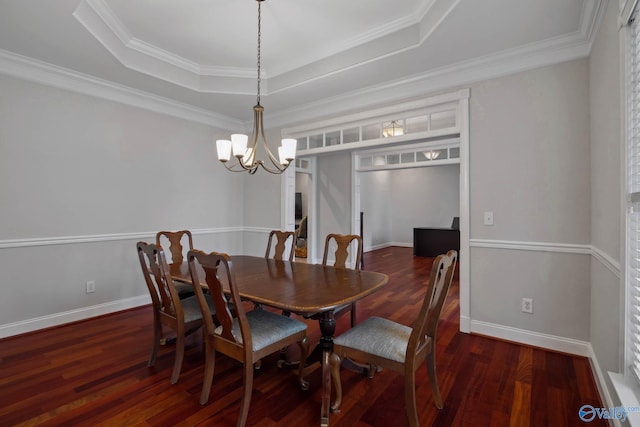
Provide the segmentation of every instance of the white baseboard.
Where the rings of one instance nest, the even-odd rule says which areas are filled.
[[[106,303],[53,314],[36,318],[28,319],[23,321],[0,325],[0,338],[12,336],[73,322],[128,309],[144,305],[150,304],[151,300],[149,295],[144,295]]]
[[[601,369],[591,343],[588,343],[588,347],[590,363],[591,368],[596,384],[600,396],[603,400],[604,407],[609,408],[614,408],[614,403],[610,394],[605,380],[605,376]],[[622,425],[618,419],[609,420],[617,427],[621,427]]]
[[[471,331],[471,320],[469,317],[460,315],[460,331],[464,333],[470,333]]]
[[[397,246],[398,247],[413,247],[413,243],[391,242],[387,242],[380,244],[371,246],[363,248],[363,252],[367,252],[384,248]]]
[[[471,320],[470,329],[471,333],[476,333],[492,337],[561,352],[573,354],[586,357],[591,357],[593,353],[589,342],[535,332],[476,320]]]

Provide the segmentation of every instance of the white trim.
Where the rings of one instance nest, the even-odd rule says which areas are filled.
[[[143,295],[106,303],[67,311],[7,324],[0,326],[0,338],[12,336],[78,321],[87,319],[145,305],[152,303],[149,295]]]
[[[0,74],[82,94],[112,101],[179,118],[229,131],[235,129],[244,128],[244,123],[236,119],[146,92],[121,85],[20,55],[0,49]]]
[[[470,247],[491,248],[517,250],[522,250],[533,251],[570,253],[585,254],[592,254],[591,245],[553,243],[539,242],[510,241],[500,240],[475,239],[470,239]]]
[[[538,347],[577,355],[586,357],[590,357],[590,344],[589,342],[531,331],[492,323],[475,320],[471,320],[471,332],[505,340]]]
[[[110,7],[102,0],[83,0],[74,11],[73,15],[98,42],[114,56],[124,66],[178,85],[202,92],[250,94],[246,93],[252,83],[256,72],[249,68],[205,65],[193,61],[134,37]],[[390,51],[386,48],[384,54],[366,55],[364,59],[353,64],[349,61],[332,67],[330,71],[303,81],[305,83],[385,58],[403,51],[412,49],[422,44],[444,20],[461,0],[440,0],[444,7],[433,8],[437,0],[429,0],[413,14],[390,22],[352,38],[343,40],[339,45],[321,49],[317,52],[295,57],[287,62],[275,66],[263,72],[265,83],[264,95],[268,95],[276,92],[268,90],[270,80],[314,63],[324,61],[336,55],[362,50],[368,44],[373,43],[382,44],[391,37],[397,39],[400,34],[403,43]],[[279,90],[285,90],[299,84],[289,83]],[[354,54],[345,56],[351,58],[362,55]]]
[[[606,384],[605,375],[601,369],[591,343],[588,343],[589,358],[590,362],[591,368],[599,394],[603,401],[603,405],[608,408],[614,407],[614,403],[609,392],[609,390]],[[621,427],[620,421],[614,418],[613,422],[616,427]]]
[[[289,63],[281,64],[269,73],[265,72],[264,95],[274,94],[383,59],[421,46],[461,0],[436,2],[432,0],[413,15],[386,24],[374,30],[345,41],[338,47],[324,50],[318,54],[293,58]],[[202,92],[237,93],[248,94],[250,70],[241,68],[204,66],[152,45],[135,39],[103,0],[83,0],[72,15],[116,58],[125,66],[170,82]],[[507,54],[511,60],[507,61],[510,68],[526,62],[532,54],[538,57],[532,68],[548,65],[551,61],[560,62],[589,54],[602,13],[604,0],[584,1],[578,30],[571,33],[512,49]],[[361,51],[363,46],[372,43],[384,43],[390,36],[403,39],[402,43],[392,50],[384,49],[380,55],[364,55],[363,59],[354,63],[350,61],[326,67],[326,71],[299,81],[294,81],[285,74],[313,63],[324,62],[337,54]],[[501,68],[504,55],[500,53],[488,57],[490,62],[495,63],[494,68]],[[465,63],[448,66],[452,70],[460,69]],[[277,89],[274,81],[277,76],[283,82]],[[356,54],[343,56],[350,58],[361,56]]]
[[[607,254],[595,246],[591,246],[592,256],[605,266],[608,269],[618,278],[622,278],[622,272],[620,263],[616,261]]]
[[[471,304],[471,282],[470,271],[471,267],[470,246],[470,144],[470,89],[465,89],[465,97],[459,100],[457,122],[460,130],[459,155],[460,164],[459,169],[459,232],[460,236],[458,265],[459,265],[459,280],[460,332],[470,332]]]
[[[348,123],[354,123],[394,114],[447,104],[452,104],[456,103],[461,99],[469,98],[470,94],[469,88],[427,97],[418,100],[393,104],[387,107],[373,109],[347,115],[336,115],[332,118],[320,121],[313,121],[309,123],[283,129],[282,131],[283,135],[294,135],[314,132],[320,129],[330,128]]]
[[[477,239],[470,239],[470,247],[533,251],[560,253],[570,253],[590,255],[597,260],[617,277],[621,278],[622,276],[620,263],[597,247],[592,245],[552,243],[537,242],[512,241]]]
[[[360,217],[361,213],[361,181],[359,173],[352,173],[358,171],[358,166],[357,168],[359,158],[358,153],[351,152],[351,168],[352,172],[351,187],[351,195],[352,207],[351,212],[352,216],[351,221],[351,233],[355,235],[360,235],[361,228],[362,226]],[[364,252],[364,242],[360,241],[363,245],[362,251]],[[364,236],[360,237],[364,239]]]
[[[270,233],[270,231],[274,228],[264,227],[240,227],[236,230],[230,230],[233,231],[249,232],[258,233]]]
[[[112,234],[90,235],[67,236],[46,238],[48,237],[18,239],[0,240],[0,249],[7,249],[25,247],[89,243],[109,241],[132,240],[155,238],[156,232],[136,232],[134,233],[122,233]],[[269,229],[249,227],[228,227],[224,228],[196,229],[190,229],[193,235],[214,234],[249,231],[262,232],[269,232]]]
[[[372,251],[389,247],[406,247],[411,248],[413,247],[413,243],[400,242],[384,242],[386,243],[379,244],[372,246],[363,248],[363,252],[368,252]]]
[[[623,407],[639,407],[640,405],[636,396],[636,391],[633,387],[637,387],[637,383],[628,381],[623,374],[612,372],[608,372],[609,377]],[[627,418],[628,424],[633,427],[636,427],[640,426],[640,413],[636,412],[627,412]],[[621,426],[617,419],[615,422],[616,427]]]
[[[625,0],[622,8],[618,17],[618,24],[620,28],[627,25],[634,11],[637,6],[638,0]]]
[[[467,61],[394,81],[350,92],[292,108],[264,114],[271,127],[280,127],[295,122],[309,121],[321,116],[336,115],[341,111],[360,110],[365,106],[402,100],[452,87],[459,86],[587,56],[588,56],[600,18],[588,20],[582,19],[581,30],[560,40],[547,41],[511,51]],[[0,73],[27,80],[113,101],[188,120],[213,126],[228,131],[244,128],[245,123],[236,119],[155,95],[130,88],[0,49]],[[604,14],[602,4],[598,2],[597,15]]]
[[[369,105],[393,102],[458,86],[466,86],[481,81],[509,75],[589,56],[591,42],[584,40],[577,40],[577,35],[572,35],[561,40],[547,41],[496,54],[478,58],[431,70],[408,77],[322,99],[311,103],[282,110],[268,115],[267,120],[272,126],[282,126],[288,123],[308,121],[320,116],[338,115],[340,111],[361,110]]]
[[[281,210],[282,208],[281,217],[281,225],[280,223],[281,230],[290,231],[295,231],[296,227],[295,222],[295,195],[296,175],[295,164],[293,167],[289,167],[285,172],[280,175],[281,193]]]

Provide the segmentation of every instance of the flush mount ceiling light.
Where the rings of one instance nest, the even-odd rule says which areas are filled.
[[[295,158],[297,139],[282,139],[282,144],[278,149],[278,159],[274,156],[268,146],[263,126],[263,116],[264,108],[260,103],[261,69],[261,4],[263,0],[256,0],[258,4],[257,62],[257,104],[253,107],[254,115],[253,130],[250,143],[248,145],[248,136],[243,134],[232,134],[230,140],[216,140],[218,160],[223,163],[229,171],[238,172],[247,172],[254,175],[260,166],[266,171],[273,174],[279,174],[285,171]],[[268,159],[268,163],[258,157],[257,153],[261,146]],[[232,154],[236,159],[230,164]],[[262,144],[257,144],[260,139]]]
[[[392,120],[394,121],[384,123],[383,126],[383,135],[385,138],[390,137],[403,135],[404,134],[404,130],[402,125],[395,120]]]

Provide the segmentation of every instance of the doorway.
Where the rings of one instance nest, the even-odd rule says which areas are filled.
[[[460,248],[458,261],[460,290],[460,331],[470,333],[470,291],[469,236],[470,195],[469,170],[469,89],[462,89],[457,91],[402,104],[308,124],[282,130],[282,134],[298,138],[298,155],[304,160],[312,163],[312,179],[309,218],[309,238],[317,243],[316,236],[318,224],[318,181],[327,179],[335,186],[329,189],[337,192],[346,207],[349,202],[345,196],[349,193],[348,180],[339,172],[341,182],[332,179],[337,170],[335,165],[323,161],[323,174],[319,174],[315,163],[318,157],[327,155],[336,161],[335,153],[351,151],[351,217],[350,221],[352,234],[360,234],[360,187],[354,151],[366,149],[391,147],[419,139],[428,141],[449,136],[459,138],[458,156],[459,170],[459,214]],[[283,182],[282,216],[285,223],[294,226],[294,210],[295,174],[294,170],[287,170]],[[382,135],[383,121],[396,117],[403,118],[407,134],[387,138]],[[308,262],[316,262],[314,250],[317,244],[309,244]],[[333,210],[323,202],[323,214],[331,215]],[[344,167],[343,162],[338,158],[338,163]],[[417,153],[413,159],[418,160]],[[399,159],[403,162],[402,154]]]

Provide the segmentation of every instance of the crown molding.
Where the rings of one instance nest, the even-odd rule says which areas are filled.
[[[375,29],[309,55],[295,56],[291,60],[263,73],[263,92],[265,96],[286,90],[351,69],[362,66],[400,52],[420,46],[455,8],[461,0],[428,0],[413,14],[390,22]],[[72,15],[121,63],[126,67],[199,92],[252,95],[254,91],[255,70],[251,69],[202,65],[189,60],[133,37],[116,15],[103,0],[82,0]],[[586,44],[585,49],[589,52],[604,11],[605,0],[590,0],[583,3],[579,29],[572,34],[552,39],[521,48],[523,56],[531,49],[546,48],[556,49],[567,44]],[[363,56],[361,52],[373,43],[386,42],[390,47]],[[327,69],[323,73],[302,77],[303,69]],[[331,65],[323,67],[308,67],[314,63],[319,64],[325,61]],[[364,58],[356,63],[350,62],[355,56]],[[415,26],[417,31],[406,31]],[[268,80],[274,80],[271,85]]]
[[[594,1],[587,1],[583,2],[583,7],[580,22],[580,27],[578,31],[581,38],[587,42],[589,54],[596,38],[598,29],[606,12],[607,0],[596,0]]]
[[[126,67],[198,92],[250,95],[255,91],[255,69],[202,65],[133,37],[118,17],[103,0],[82,0],[74,11],[73,16],[122,64]],[[353,68],[417,46],[424,42],[461,0],[428,0],[416,13],[390,22],[338,44],[303,55],[293,56],[290,61],[263,71],[263,92],[265,96],[276,92],[269,90],[269,80],[277,77],[288,82],[278,85],[284,90]],[[328,67],[329,71],[298,81],[296,70],[325,61],[336,64]],[[392,46],[382,49],[372,49],[370,54],[361,54],[373,43]],[[354,57],[366,57],[353,65],[350,60]],[[404,31],[416,25],[416,31]]]
[[[243,122],[226,116],[128,87],[30,58],[0,49],[0,73],[9,76],[49,86],[67,90],[124,104],[198,123],[208,125],[225,131],[239,128],[243,126]]]
[[[273,127],[281,127],[292,123],[309,121],[317,117],[328,116],[377,104],[393,102],[428,94],[438,91],[453,88],[567,61],[585,57],[590,54],[591,44],[579,30],[567,36],[559,37],[481,57],[448,66],[435,69],[394,81],[349,92],[265,115],[265,121]],[[597,29],[593,26],[589,33],[594,34]]]
[[[567,36],[559,37],[492,55],[482,57],[385,83],[323,99],[306,104],[265,114],[265,120],[269,127],[282,127],[344,112],[356,110],[365,107],[404,100],[481,81],[588,56],[604,13],[605,0],[585,1],[579,30]],[[209,111],[60,67],[0,49],[0,73],[18,78],[89,95],[211,126],[227,131],[245,127],[246,123],[221,114]],[[84,0],[77,8],[93,4],[102,4],[101,0]],[[125,37],[127,33],[115,23],[110,23],[121,37]],[[253,80],[247,94],[254,95]]]

